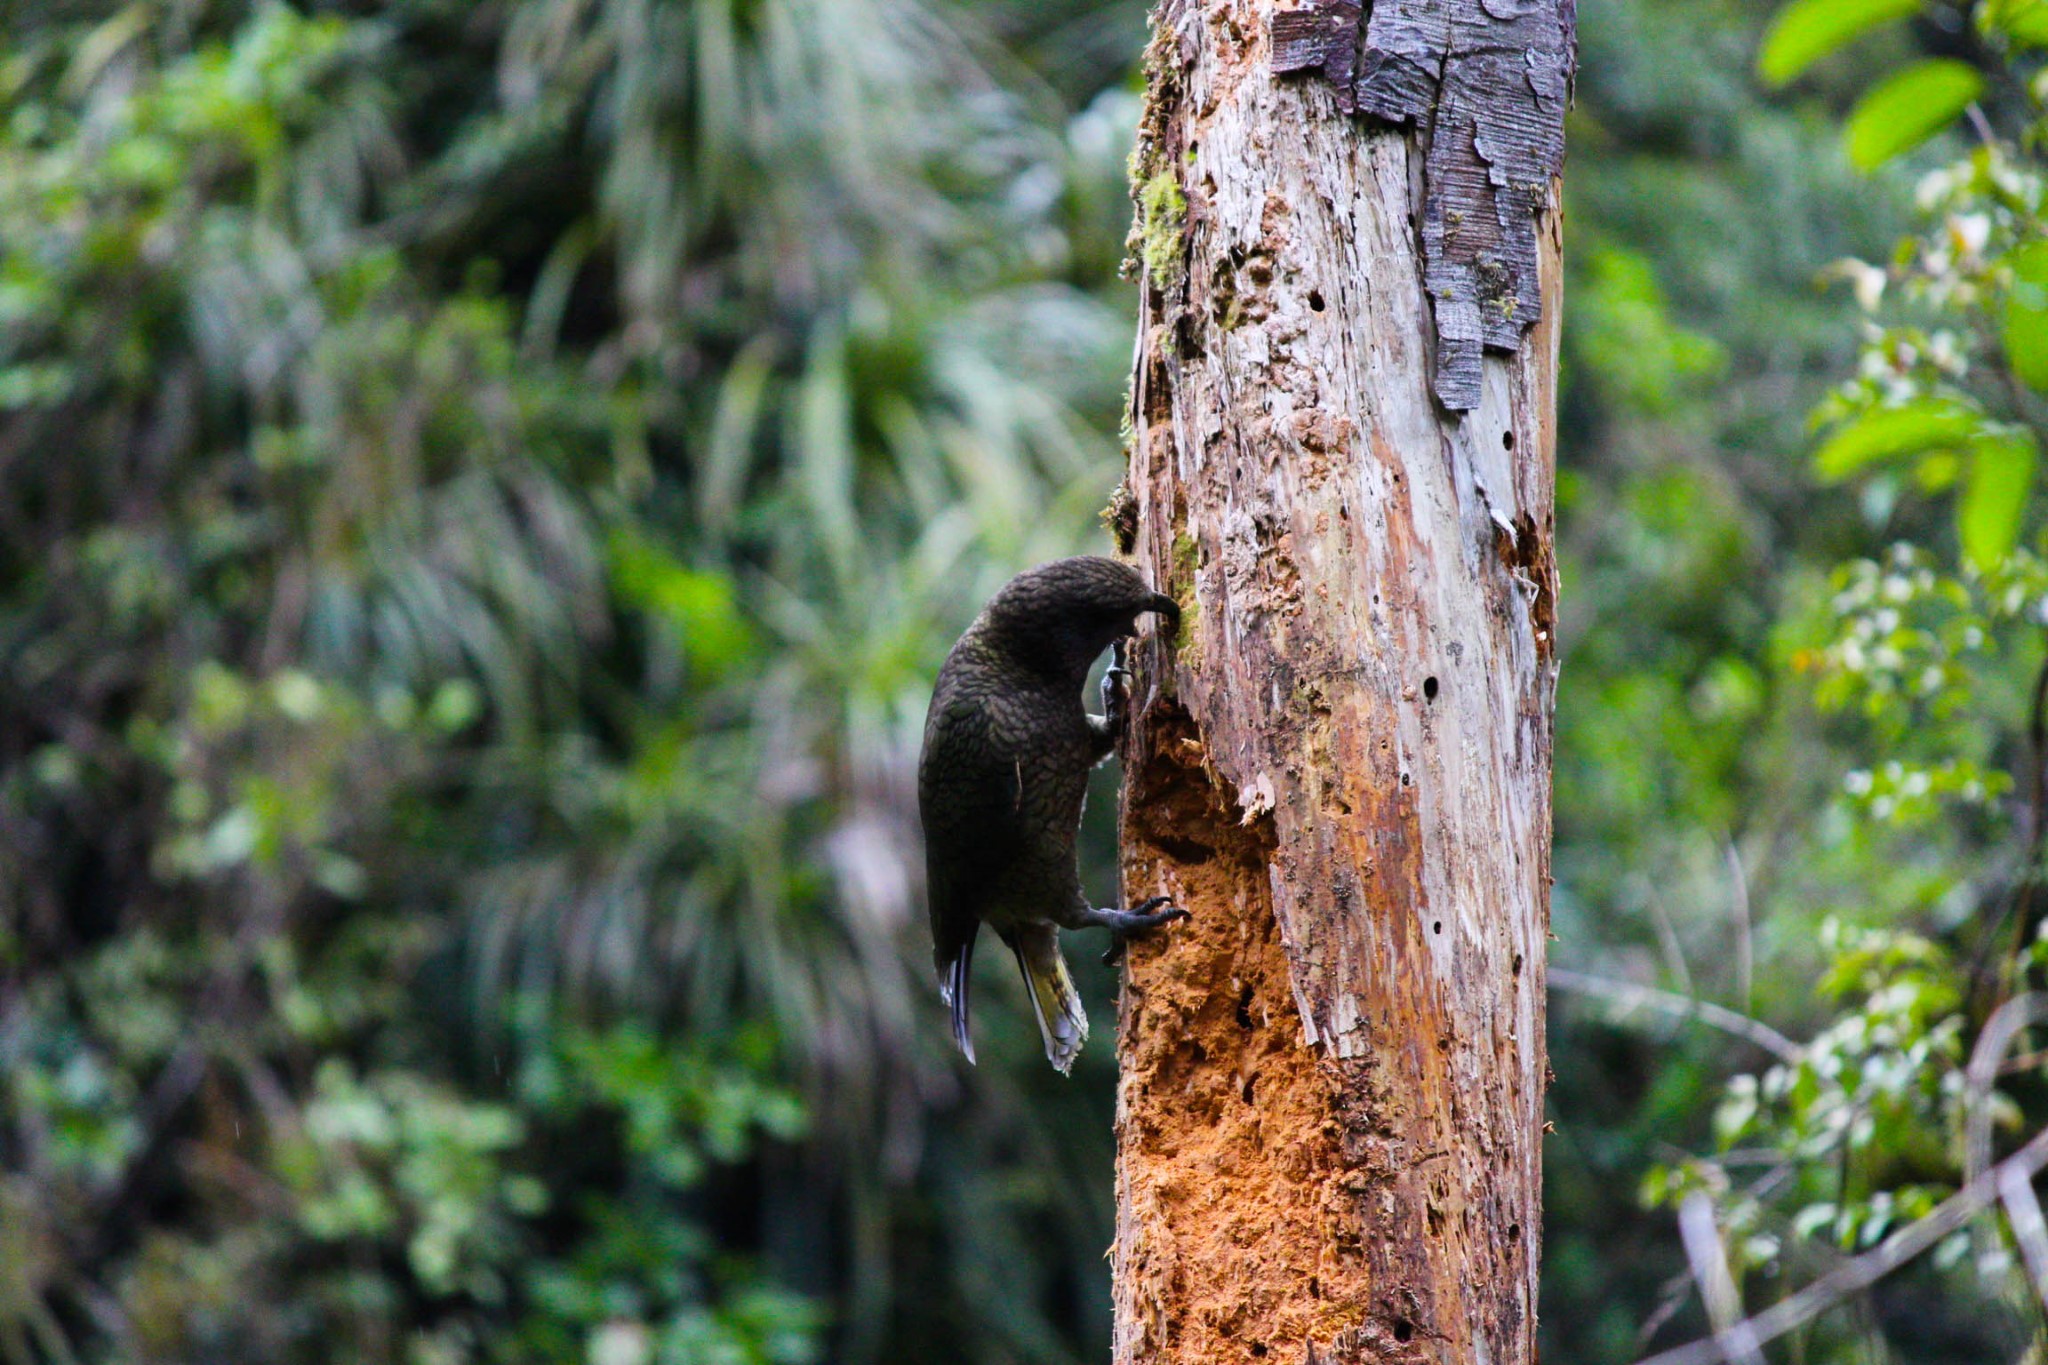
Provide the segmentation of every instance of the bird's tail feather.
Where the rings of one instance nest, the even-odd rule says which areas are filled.
[[[1057,929],[1048,924],[1019,930],[1010,940],[1025,981],[1049,1062],[1061,1073],[1067,1075],[1089,1032],[1086,1013],[1059,947]]]
[[[973,938],[969,938],[956,956],[946,965],[941,977],[940,987],[943,1000],[949,1006],[953,1039],[971,1065],[976,1059],[969,1029],[969,991],[974,944]]]

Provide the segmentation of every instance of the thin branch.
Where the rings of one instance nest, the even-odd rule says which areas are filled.
[[[2032,1187],[2031,1174],[2002,1168],[1997,1183],[2013,1234],[2021,1249],[2037,1299],[2048,1307],[2048,1226]]]
[[[1997,966],[1993,960],[2008,919],[2014,921],[2008,952],[2014,956],[2022,952],[2034,927],[2036,890],[2040,880],[2044,838],[2048,838],[2048,654],[2044,657],[2035,677],[2027,733],[2031,767],[2024,785],[2027,794],[2020,854],[2010,894],[2001,896],[1998,911],[1983,931],[1970,962],[1968,973],[1971,999],[1981,999],[1993,989],[1988,979]],[[2008,367],[2003,373],[2010,384],[2012,378]]]
[[[2028,736],[2033,761],[2028,830],[2028,869],[2030,880],[2041,855],[2044,835],[2048,835],[2048,657],[2044,657],[2042,665],[2037,673],[2030,714]]]
[[[1992,1096],[2007,1053],[2020,1032],[2048,1018],[2048,993],[2030,992],[2005,1001],[1987,1020],[1974,1045],[1965,1072],[1964,1116],[1965,1128],[1964,1172],[1967,1181],[1978,1178],[1990,1167],[1992,1147]],[[2000,1191],[2014,1239],[2019,1244],[2038,1301],[2048,1309],[2048,1229],[2027,1175],[2000,1179]],[[1996,1231],[1981,1225],[1972,1235],[1980,1260],[1996,1248]]]
[[[1790,1332],[1901,1267],[1961,1227],[2000,1198],[2000,1181],[2030,1178],[2048,1164],[2048,1130],[2042,1130],[1997,1167],[1980,1175],[1928,1214],[1889,1237],[1875,1249],[1850,1260],[1794,1294],[1746,1321],[1759,1346]],[[1728,1359],[1717,1339],[1708,1338],[1645,1359],[1637,1365],[1718,1365]]]
[[[1684,997],[1691,998],[1696,995],[1696,987],[1690,972],[1681,941],[1673,924],[1657,896],[1653,892],[1644,898],[1657,932],[1660,946],[1665,955],[1669,967]]]
[[[2007,1000],[1987,1020],[1979,1034],[1966,1067],[1964,1176],[1967,1183],[1976,1179],[1990,1167],[1992,1147],[1992,1119],[1990,1098],[2002,1060],[2019,1031],[2048,1017],[2048,994],[2033,992]]]
[[[1988,147],[1995,146],[1997,142],[1996,134],[1979,104],[1973,100],[1966,108],[1966,114],[1973,129],[1979,137],[1982,144]]]
[[[1659,1305],[1638,1330],[1637,1348],[1645,1347],[1657,1334],[1690,1301],[1692,1281],[1688,1273],[1680,1272],[1667,1280],[1659,1289]]]
[[[1589,975],[1567,969],[1551,968],[1546,976],[1551,987],[1574,993],[1608,1000],[1624,1010],[1646,1008],[1677,1017],[1692,1019],[1744,1039],[1788,1063],[1797,1063],[1803,1055],[1802,1046],[1765,1023],[1719,1005],[1677,993]]]
[[[1731,889],[1731,908],[1736,921],[1736,992],[1743,1011],[1753,1008],[1754,952],[1752,917],[1748,881],[1745,869],[1732,839],[1724,842],[1724,857],[1729,870]]]
[[[1712,1198],[1696,1190],[1684,1199],[1678,1212],[1681,1238],[1693,1276],[1715,1334],[1714,1341],[1722,1356],[1735,1365],[1764,1365],[1761,1347],[1742,1312],[1740,1295],[1728,1265],[1725,1247],[1715,1221]]]

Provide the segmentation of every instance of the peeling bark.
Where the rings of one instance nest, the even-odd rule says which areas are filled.
[[[1172,177],[1187,208],[1173,243],[1150,235],[1132,409],[1131,465],[1114,523],[1143,568],[1183,605],[1182,632],[1140,651],[1122,817],[1126,897],[1170,893],[1195,919],[1132,949],[1121,1009],[1115,1359],[1120,1363],[1259,1359],[1524,1365],[1534,1362],[1554,660],[1553,402],[1560,265],[1552,174],[1486,202],[1502,230],[1520,213],[1530,232],[1528,301],[1514,284],[1516,350],[1478,328],[1467,413],[1435,400],[1447,297],[1438,287],[1460,237],[1430,231],[1432,209],[1473,188],[1434,181],[1447,116],[1481,147],[1496,111],[1483,78],[1539,10],[1569,26],[1569,0],[1378,0],[1363,48],[1330,38],[1361,12],[1347,0],[1283,21],[1267,0],[1185,0],[1159,12],[1136,178]],[[1446,57],[1433,110],[1398,126],[1340,116],[1384,98],[1379,24],[1413,13],[1442,14],[1450,52],[1471,51],[1471,78]],[[1283,79],[1278,68],[1319,71],[1328,81]]]
[[[1434,385],[1438,400],[1453,411],[1470,411],[1480,403],[1482,347],[1514,352],[1542,307],[1536,218],[1549,203],[1551,181],[1563,167],[1565,115],[1574,60],[1575,0],[1383,0],[1373,8],[1361,42],[1358,0],[1319,0],[1308,9],[1273,14],[1271,69],[1280,73],[1316,71],[1332,84],[1339,109],[1416,126],[1425,150],[1423,184],[1424,280],[1434,302],[1438,344]]]

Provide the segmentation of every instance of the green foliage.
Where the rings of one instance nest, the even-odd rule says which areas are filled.
[[[2036,6],[1975,5],[1977,33],[1992,41],[1969,66],[1947,57],[1910,64],[1877,84],[1848,115],[1851,160],[1869,170],[1919,146],[1973,103],[1981,145],[1919,179],[1914,200],[1920,223],[1883,265],[1847,258],[1829,272],[1852,286],[1861,340],[1854,372],[1816,407],[1821,478],[1856,485],[1867,530],[1893,542],[1880,554],[1852,558],[1829,576],[1826,593],[1782,627],[1787,662],[1803,679],[1848,764],[1819,821],[1846,847],[1894,860],[1891,875],[1870,864],[1820,924],[1816,978],[1824,1008],[1774,1066],[1737,1071],[1725,1084],[1711,1124],[1713,1155],[1653,1163],[1642,1191],[1656,1205],[1706,1193],[1751,1307],[1796,1288],[1842,1254],[1868,1251],[1962,1185],[1965,1114],[1981,1102],[2010,1134],[2039,1130],[2038,1057],[2009,1061],[1983,1092],[1964,1067],[1990,1009],[2040,981],[2038,746],[2041,627],[2048,598],[2037,482],[2043,415],[2037,397],[2048,337],[2039,320],[2048,224],[2039,160],[2044,117],[2028,70]],[[2039,1350],[2038,1328],[2006,1228],[1995,1211],[1942,1241],[1917,1273],[1919,1301],[1954,1305],[1951,1357]],[[1886,1325],[1824,1325],[1819,1349],[1944,1358]],[[1954,500],[1952,533],[1923,517],[1926,501]]]
[[[1849,116],[1845,131],[1848,159],[1861,170],[1871,170],[1915,148],[1946,128],[1986,91],[1986,80],[1974,67],[1955,59],[1931,59],[1917,62],[1894,73],[1864,95]]]
[[[1795,78],[1819,60],[1874,29],[1897,22],[1922,10],[1921,0],[1794,0],[1781,8],[1772,21],[1762,43],[1758,59],[1758,71],[1771,84],[1782,84]]]
[[[1126,330],[1105,302],[1125,222],[1119,165],[1136,109],[1098,58],[1061,67],[1072,103],[1001,51],[1012,16],[889,0],[816,5],[561,0],[308,6],[32,6],[0,22],[0,668],[0,1357],[90,1360],[784,1362],[887,1357],[948,1337],[946,1358],[1067,1361],[1105,1327],[1096,1263],[1107,1201],[1077,1179],[1007,1193],[965,1234],[940,1202],[979,1171],[1106,1160],[1106,1082],[1021,1103],[1025,1036],[985,1038],[985,1070],[966,1094],[933,1010],[908,771],[931,669],[978,601],[1020,564],[1080,547],[1109,475]],[[1007,1295],[976,1294],[957,1264],[1006,1266]],[[939,1266],[914,1299],[876,1291],[908,1266]]]
[[[2038,460],[2038,415],[2026,390],[2038,376],[2048,332],[2039,327],[2040,297],[2042,188],[2040,174],[2016,160],[2013,148],[1994,143],[1922,181],[1918,197],[1931,222],[1926,232],[1901,244],[1891,271],[1854,261],[1840,267],[1856,284],[1858,302],[1870,318],[1857,377],[1842,385],[1817,415],[1837,427],[1816,458],[1824,475],[1842,478],[1874,463],[1911,458],[1916,484],[1933,493],[1959,486],[1957,534],[1966,559],[1981,571],[1993,568],[2020,542]],[[1905,316],[1881,319],[1887,293],[1901,297]]]
[[[1676,325],[1650,261],[1639,253],[1607,245],[1590,253],[1574,299],[1575,324],[1585,329],[1579,347],[1593,381],[1614,387],[1613,402],[1654,416],[1671,412],[1685,396],[1726,371],[1726,350],[1710,338]]]
[[[1966,449],[1983,429],[1983,417],[1962,403],[1944,399],[1924,399],[1895,406],[1867,410],[1841,425],[1815,453],[1815,468],[1824,479],[1840,480],[1861,472],[1874,463],[1909,456],[1946,457],[1953,462],[1959,449]],[[1922,460],[1922,470],[1941,467]]]
[[[1013,567],[1084,546],[1114,469],[1129,297],[1109,292],[1135,206],[1141,244],[1184,250],[1175,178],[1126,180],[1142,19],[1136,3],[966,6],[905,0],[405,0],[346,6],[17,6],[0,32],[0,1116],[0,1357],[94,1361],[1075,1361],[1105,1348],[1111,1063],[1091,1052],[1070,1084],[1046,1074],[1016,983],[989,959],[980,1068],[963,1081],[930,989],[909,774],[930,673],[953,632]],[[2028,74],[2041,6],[2001,0],[1933,58],[1971,60],[1998,140],[1920,184],[1921,235],[1895,259],[1842,267],[1864,316],[1811,285],[1828,261],[1877,260],[1907,212],[1894,180],[1853,176],[1833,117],[1923,35],[1921,4],[1798,3],[1763,43],[1766,76],[1805,81],[1774,105],[1754,89],[1762,0],[1588,0],[1572,137],[1564,394],[1555,917],[1560,965],[1702,995],[1811,1042],[1765,1067],[1743,1040],[1556,1005],[1543,1328],[1551,1358],[1627,1362],[1662,1305],[1667,1337],[1704,1330],[1664,1213],[1631,1197],[1712,1191],[1756,1305],[1954,1187],[1955,1067],[1976,1020],[1967,970],[2039,962],[2042,940],[2002,927],[2043,583],[2032,483],[2044,268]],[[2005,1273],[1978,1260],[1887,1291],[1917,1337],[1829,1318],[1799,1348],[1809,1360],[2014,1358]],[[1802,414],[1819,402],[1830,493],[1809,488]],[[1091,802],[1091,885],[1107,885],[1108,800]],[[2023,1081],[1994,1092],[2013,1122],[2036,1121]]]
[[[1977,6],[1976,17],[1980,31],[2017,49],[2048,45],[2048,7],[2039,0],[1984,0]]]
[[[1823,946],[1834,959],[1818,987],[1847,1009],[1803,1048],[1797,1061],[1733,1078],[1713,1119],[1720,1160],[1651,1169],[1643,1193],[1653,1203],[1675,1202],[1697,1188],[1715,1197],[1740,1271],[1773,1266],[1786,1255],[1789,1239],[1813,1240],[1847,1253],[1869,1249],[1897,1226],[1924,1215],[1952,1191],[1947,1185],[1899,1178],[1899,1173],[1943,1170],[1961,1120],[1963,1023],[1952,965],[1938,946],[1909,932],[1852,930],[1832,921],[1823,927]],[[1953,1264],[1968,1239],[1959,1234],[1937,1259]],[[1770,1217],[1772,1207],[1787,1207],[1789,1220]]]
[[[1859,98],[1847,118],[1843,136],[1849,160],[1861,170],[1870,171],[1922,145],[1948,128],[1986,96],[1991,85],[1984,71],[1969,61],[1943,55],[1912,62],[1890,72]],[[1777,11],[1758,53],[1758,71],[1769,84],[1782,86],[1869,33],[1924,14],[1937,23],[1958,7],[1924,0],[1790,0]],[[1974,6],[1977,30],[1990,45],[2017,52],[2040,42],[2048,32],[2047,11],[2034,0],[1980,0]]]

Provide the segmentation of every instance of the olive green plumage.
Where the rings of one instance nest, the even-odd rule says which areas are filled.
[[[1080,696],[1091,664],[1112,643],[1135,632],[1136,617],[1152,611],[1177,624],[1179,611],[1173,599],[1152,591],[1134,569],[1111,558],[1084,556],[1056,561],[1022,573],[1000,590],[957,643],[940,670],[926,724],[919,770],[919,801],[926,842],[928,892],[935,960],[958,1046],[973,1061],[968,1025],[968,972],[979,925],[987,923],[1017,955],[1050,1062],[1066,1073],[1087,1035],[1087,1020],[1059,949],[1057,928],[1109,927],[1118,939],[1186,914],[1158,897],[1130,911],[1092,908],[1081,888],[1075,846],[1089,770],[1110,753],[1120,716],[1091,717]],[[1105,705],[1114,714],[1122,701],[1120,670],[1104,682]]]

